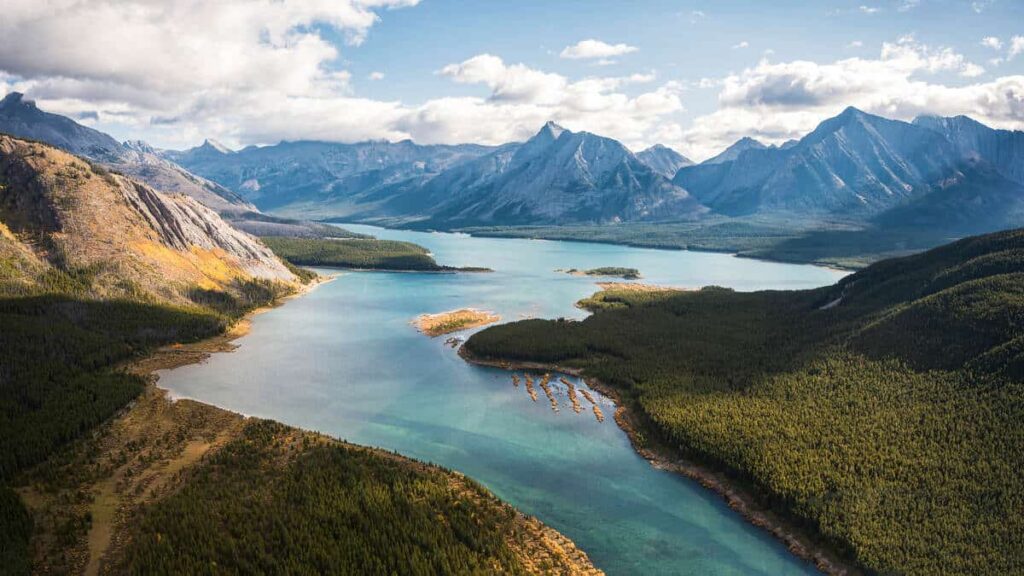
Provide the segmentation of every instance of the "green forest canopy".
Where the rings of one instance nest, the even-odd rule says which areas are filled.
[[[740,293],[714,288],[685,294],[602,292],[587,302],[596,313],[582,322],[527,320],[490,328],[472,336],[465,346],[473,355],[495,359],[540,361],[575,366],[620,391],[626,403],[650,420],[649,433],[689,456],[723,469],[761,494],[763,503],[812,529],[861,566],[880,573],[937,574],[1004,574],[1024,571],[1024,454],[1024,237],[1021,230],[966,239],[916,256],[880,262],[829,287],[805,291]]]

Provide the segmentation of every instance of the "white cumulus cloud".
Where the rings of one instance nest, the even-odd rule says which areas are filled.
[[[949,48],[933,48],[906,37],[896,42],[883,44],[878,58],[850,58],[827,63],[800,60],[777,63],[767,61],[722,79],[716,111],[699,117],[685,130],[681,141],[670,143],[698,158],[709,157],[743,136],[752,136],[769,143],[779,143],[805,135],[823,120],[852,105],[872,113],[908,120],[920,114],[969,115],[989,125],[1007,128],[1024,128],[1024,76],[1008,76],[981,83],[951,86],[931,81],[930,77],[952,72],[969,79],[980,75],[984,70]]]
[[[1000,38],[996,37],[989,36],[982,39],[981,45],[992,49],[997,51],[1002,49],[1003,43]]]
[[[1009,57],[1012,58],[1024,52],[1024,36],[1014,36],[1011,41],[1009,51]]]
[[[622,43],[616,44],[609,44],[600,40],[592,39],[586,39],[563,49],[560,54],[560,58],[571,59],[606,59],[631,53],[638,51],[637,47]]]

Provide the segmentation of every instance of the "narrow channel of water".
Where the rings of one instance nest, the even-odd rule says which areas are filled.
[[[691,287],[713,284],[744,290],[767,288],[797,289],[830,284],[842,276],[839,272],[814,267],[754,261],[721,254],[652,250],[599,244],[487,238],[345,226],[383,238],[406,240],[428,247],[443,264],[494,268],[490,274],[411,274],[370,272],[348,273],[301,298],[254,318],[252,333],[237,341],[238,351],[215,355],[207,362],[160,373],[160,384],[178,396],[194,398],[246,414],[271,418],[366,445],[377,446],[464,472],[515,506],[571,537],[607,574],[767,574],[804,574],[816,571],[724,505],[719,497],[689,480],[653,468],[635,452],[612,418],[612,405],[604,405],[605,422],[598,422],[583,398],[584,410],[577,415],[557,377],[551,384],[561,409],[555,413],[541,390],[533,403],[522,384],[515,388],[507,372],[465,364],[442,338],[430,339],[416,332],[409,322],[418,315],[469,306],[496,311],[507,321],[527,317],[581,317],[572,303],[596,290],[595,280],[556,273],[555,269],[618,266],[639,268],[646,282]]]

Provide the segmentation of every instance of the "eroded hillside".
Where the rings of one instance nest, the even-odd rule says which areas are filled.
[[[254,278],[291,283],[296,278],[260,241],[233,228],[212,211],[187,196],[163,194],[143,184],[46,145],[0,135],[0,221],[7,227],[1,244],[4,261],[25,274],[13,274],[23,284],[53,268],[68,271],[87,271],[97,292],[105,296],[145,293],[174,301],[182,301],[192,289],[227,289],[237,282]]]

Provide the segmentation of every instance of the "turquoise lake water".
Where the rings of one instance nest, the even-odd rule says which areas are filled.
[[[595,280],[558,273],[554,269],[622,266],[638,268],[648,283],[693,287],[715,284],[743,290],[808,288],[836,282],[843,273],[821,268],[756,261],[722,254],[651,250],[599,244],[471,237],[454,234],[407,232],[357,226],[345,227],[384,238],[406,240],[428,247],[442,264],[492,267],[496,272],[483,274],[413,274],[370,272],[346,273],[309,294],[255,317],[251,333],[237,341],[237,351],[215,355],[204,363],[161,372],[159,384],[178,397],[193,398],[246,414],[274,419],[365,445],[376,446],[458,470],[483,483],[501,498],[569,536],[609,575],[809,574],[817,572],[759,529],[751,527],[716,496],[688,479],[655,469],[633,451],[625,434],[614,424],[612,403],[595,394],[607,418],[599,424],[588,406],[580,415],[573,412],[563,385],[552,379],[561,411],[553,412],[541,389],[535,404],[522,386],[514,388],[507,372],[468,365],[440,338],[428,339],[409,324],[418,315],[470,306],[495,311],[507,320],[529,317],[583,317],[572,303],[596,291]]]

